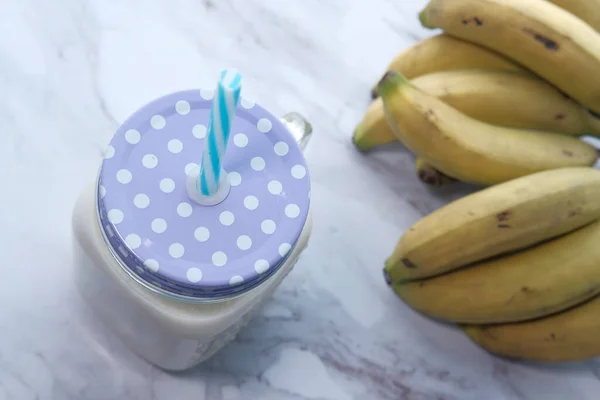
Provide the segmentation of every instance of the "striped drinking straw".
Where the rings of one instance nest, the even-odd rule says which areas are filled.
[[[207,134],[200,166],[200,174],[198,180],[198,188],[203,196],[212,196],[219,190],[219,182],[221,178],[222,164],[225,154],[231,130],[231,126],[235,117],[236,110],[239,100],[241,88],[241,75],[234,69],[226,69],[221,72],[219,81],[214,96],[208,124]]]

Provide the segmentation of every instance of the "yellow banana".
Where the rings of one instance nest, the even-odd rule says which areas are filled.
[[[413,85],[427,93],[440,99],[463,113],[481,121],[507,127],[542,130],[577,136],[584,135],[600,136],[600,118],[594,116],[583,107],[540,78],[529,74],[507,71],[481,70],[472,69],[439,72],[417,77],[411,81]],[[374,147],[397,141],[391,128],[385,120],[382,99],[376,99],[369,106],[363,118],[354,131],[353,140],[356,146],[362,151],[366,151]]]
[[[503,56],[490,50],[475,44],[443,34],[440,34],[416,43],[395,57],[385,71],[395,70],[399,71],[410,79],[433,72],[450,70],[476,68],[485,68],[516,71],[527,71],[522,67]],[[373,98],[378,97],[376,85],[371,92]]]
[[[600,222],[596,221],[571,233],[518,252],[475,264],[470,267],[425,280],[393,285],[394,291],[411,307],[432,317],[454,322],[480,324],[512,322],[534,319],[564,310],[591,298],[600,292]],[[547,218],[554,218],[553,214],[548,214]]]
[[[466,334],[476,343],[484,349],[496,355],[517,359],[542,362],[560,362],[577,361],[600,356],[600,302],[600,297],[596,297],[590,301],[560,313],[531,321],[517,323],[486,326],[467,326],[463,327]]]
[[[537,0],[431,0],[424,10],[419,15],[422,25],[429,28],[441,28],[448,34],[490,48],[518,62],[555,85],[564,92],[596,112],[600,111],[600,82],[595,77],[600,69],[600,34],[576,16],[549,2]]]
[[[390,257],[385,261],[385,271],[389,281],[394,283],[439,275],[462,267],[466,265],[530,246],[574,230],[600,218],[600,171],[593,168],[577,167],[558,169],[540,172],[487,188],[458,199],[434,211],[417,222],[403,234]]]
[[[399,73],[393,71],[387,73],[380,83],[380,91],[383,101],[386,118],[394,133],[408,149],[420,156],[436,169],[463,182],[487,185],[492,185],[540,171],[571,166],[592,166],[597,159],[597,152],[592,146],[576,138],[554,133],[501,127],[485,123],[472,118],[451,107],[439,99],[423,92],[415,87]]]
[[[553,3],[578,17],[595,29],[596,31],[600,31],[600,0],[547,0]]]
[[[434,168],[421,158],[417,157],[415,161],[415,167],[417,174],[418,178],[424,183],[437,187],[452,183],[456,181],[455,179],[444,174]]]

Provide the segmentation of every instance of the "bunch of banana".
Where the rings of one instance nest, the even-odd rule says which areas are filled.
[[[584,135],[600,136],[600,82],[594,77],[600,69],[600,0],[431,0],[418,17],[425,28],[440,28],[444,33],[415,45],[394,58],[372,92],[374,100],[353,133],[353,142],[361,152],[398,140],[416,155],[415,166],[419,179],[436,187],[457,180],[489,187],[455,201],[421,219],[404,233],[384,265],[384,278],[398,296],[416,310],[437,319],[458,324],[472,340],[495,355],[539,361],[573,361],[600,355],[600,270],[600,171],[592,168],[598,157],[597,150],[580,139]]]
[[[476,68],[516,71],[525,71],[527,70],[503,56],[480,46],[445,34],[441,34],[424,40],[415,44],[398,55],[391,62],[386,71],[397,70],[401,72],[409,79],[434,72]],[[376,84],[371,91],[373,99],[378,96]]]
[[[575,137],[549,132],[503,127],[486,123],[468,116],[439,99],[419,89],[398,72],[387,72],[378,85],[383,102],[385,116],[394,133],[406,147],[422,158],[440,172],[464,182],[485,185],[493,185],[544,170],[574,166],[592,166],[598,157],[596,149]]]
[[[396,294],[416,310],[438,319],[468,325],[463,327],[471,338],[494,353],[534,359],[557,359],[589,357],[600,354],[600,334],[587,338],[586,346],[576,351],[567,349],[577,347],[577,339],[568,344],[559,336],[560,345],[555,348],[544,338],[571,332],[568,322],[572,317],[575,326],[588,325],[587,336],[591,335],[590,329],[600,326],[595,320],[594,310],[600,306],[599,299],[586,304],[599,303],[596,307],[578,306],[600,294],[600,200],[600,171],[586,167],[566,167],[540,172],[490,187],[457,200],[433,212],[416,223],[402,236],[384,268],[385,278]],[[527,339],[523,343],[518,339],[521,333]],[[541,341],[536,345],[527,346],[537,340]]]

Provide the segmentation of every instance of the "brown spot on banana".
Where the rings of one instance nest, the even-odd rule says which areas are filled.
[[[566,117],[566,115],[562,113],[558,113],[556,114],[554,119],[557,120],[564,120]]]
[[[508,210],[497,214],[496,217],[498,222],[502,222],[506,221],[511,217],[512,213],[510,210]]]
[[[563,148],[562,153],[565,155],[569,157],[573,157],[573,152],[569,150],[564,149]]]
[[[413,262],[406,258],[404,258],[401,260],[402,264],[408,268],[412,269],[417,268],[417,264],[416,266]]]
[[[463,25],[469,25],[467,24],[473,23],[478,26],[482,26],[484,21],[477,17],[474,17],[470,19],[462,19],[461,21]]]
[[[582,209],[581,207],[577,207],[577,208],[569,212],[568,217],[570,217],[570,218],[581,214],[583,210]]]
[[[523,28],[522,31],[526,34],[532,37],[537,41],[543,44],[545,48],[551,51],[558,51],[560,47],[557,42],[548,38],[529,28]]]
[[[512,227],[511,226],[507,224],[498,224],[497,227],[501,229],[508,228]]]

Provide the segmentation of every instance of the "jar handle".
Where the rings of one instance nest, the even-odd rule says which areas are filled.
[[[304,151],[312,135],[312,125],[308,122],[309,121],[297,112],[289,112],[280,118],[281,121],[288,130],[292,136],[296,141],[301,150]]]

